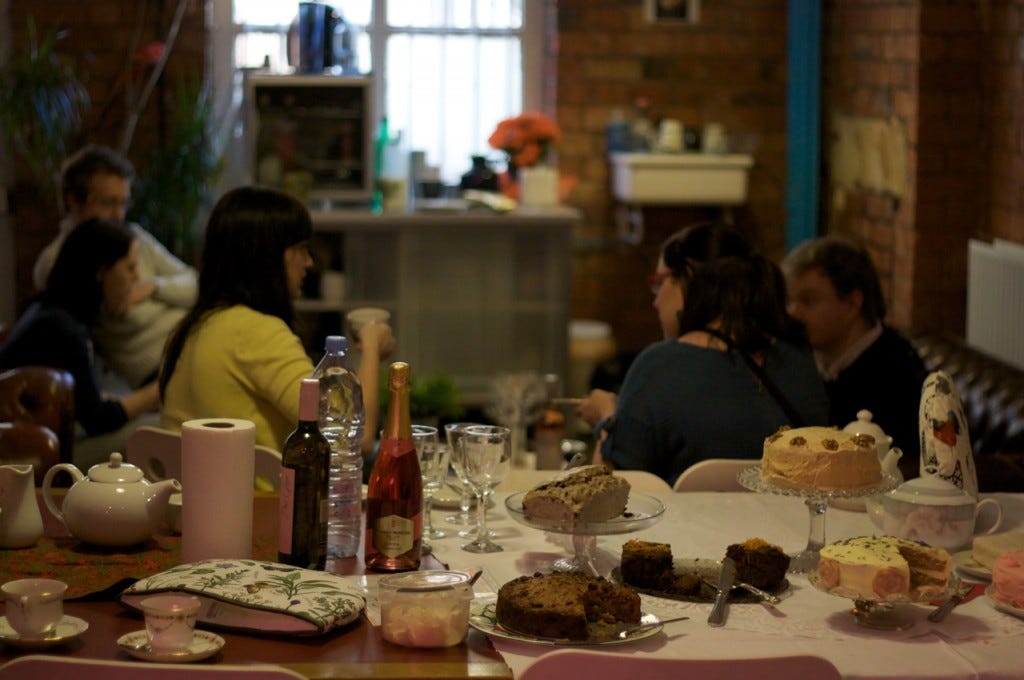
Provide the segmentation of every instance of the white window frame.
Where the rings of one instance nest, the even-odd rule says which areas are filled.
[[[242,167],[246,158],[243,134],[244,113],[241,100],[240,73],[234,67],[234,46],[236,37],[242,32],[241,27],[233,23],[233,0],[212,0],[208,5],[207,23],[209,27],[208,63],[214,99],[214,121],[220,121],[221,128],[212,132],[220,150],[225,152],[225,169],[221,176],[221,185],[225,188],[236,185],[249,176],[251,169]],[[542,110],[543,72],[545,57],[544,24],[545,5],[551,0],[524,0],[523,24],[519,32],[522,54],[522,93],[523,111]],[[400,28],[390,29],[379,18],[385,16],[386,0],[373,0],[374,21],[367,29],[370,35],[371,53],[370,69],[376,80],[374,91],[374,120],[378,120],[383,112],[386,95],[383,79],[387,37],[393,33],[456,33],[460,31]],[[487,33],[487,31],[465,30],[466,33]]]

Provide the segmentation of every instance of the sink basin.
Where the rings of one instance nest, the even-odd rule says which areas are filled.
[[[753,163],[753,158],[746,154],[670,153],[611,153],[610,158],[612,169],[612,188],[615,199],[624,203],[639,204],[670,204],[737,205],[746,202],[749,170]]]

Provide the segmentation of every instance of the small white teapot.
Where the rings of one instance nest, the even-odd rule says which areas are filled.
[[[853,434],[866,434],[871,436],[875,440],[879,461],[883,462],[892,447],[893,441],[892,437],[885,434],[881,427],[872,420],[873,416],[872,412],[866,409],[862,409],[857,412],[857,420],[851,422],[844,427],[842,431]]]
[[[152,484],[144,479],[141,469],[123,461],[122,453],[111,453],[109,463],[92,465],[86,478],[75,465],[65,463],[52,466],[44,477],[42,486],[45,504],[51,513],[64,524],[73,536],[87,543],[105,546],[129,546],[147,540],[163,523],[167,515],[168,500],[173,491],[181,491],[181,485],[175,478]],[[65,496],[61,511],[54,503],[51,486],[54,475],[61,470],[67,471],[76,480]]]
[[[998,501],[990,498],[976,502],[972,496],[955,485],[943,479],[928,475],[907,481],[891,492],[875,497],[868,502],[867,509],[872,521],[887,534],[923,542],[949,550],[961,549],[969,544],[975,534],[990,534],[997,530],[1002,520],[1002,507]],[[982,528],[976,526],[984,508],[995,508],[991,513],[986,511]]]

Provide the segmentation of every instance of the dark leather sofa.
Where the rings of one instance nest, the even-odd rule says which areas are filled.
[[[963,340],[947,334],[917,334],[910,338],[929,370],[942,370],[951,376],[958,388],[964,407],[978,475],[979,489],[984,492],[1007,491],[1024,492],[1024,371],[967,345]]]

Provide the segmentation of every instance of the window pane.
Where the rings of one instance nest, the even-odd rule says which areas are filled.
[[[370,24],[372,15],[372,0],[344,0],[344,3],[335,3],[335,8],[346,22],[364,27]]]
[[[267,26],[272,25],[288,25],[298,16],[298,3],[284,2],[268,2],[264,0],[234,0],[234,24],[251,24]]]
[[[285,42],[283,36],[276,33],[251,32],[239,34],[236,38],[235,45],[235,68],[257,68],[263,66],[265,58],[269,60],[269,65],[272,71],[280,71],[287,70],[288,66],[284,46]]]
[[[390,27],[446,28],[468,29],[477,28],[502,29],[517,29],[521,27],[523,9],[522,0],[388,0],[387,5],[387,22]]]
[[[521,87],[519,43],[515,38],[480,38],[473,36],[433,36],[397,34],[388,39],[386,95],[386,108],[391,129],[402,129],[407,148],[426,151],[428,165],[440,165],[443,181],[454,184],[469,167],[471,155],[481,154],[500,159],[499,154],[487,146],[487,140],[499,120],[519,112],[521,107]]]

